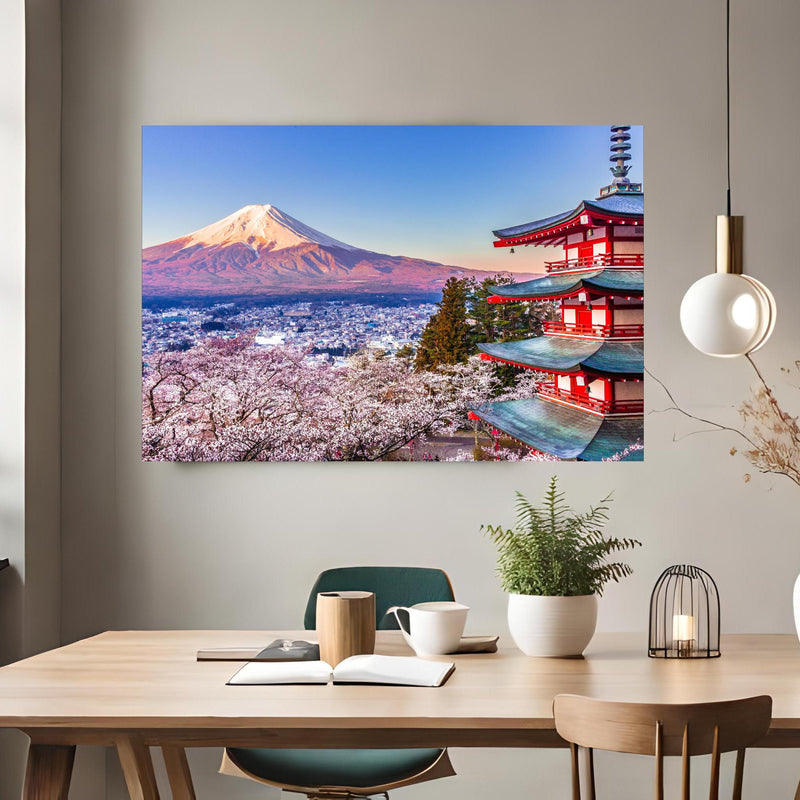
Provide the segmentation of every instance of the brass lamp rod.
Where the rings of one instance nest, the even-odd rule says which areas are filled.
[[[742,241],[743,237],[743,216],[717,215],[716,242],[716,272],[739,275],[743,273],[742,255],[743,251]]]

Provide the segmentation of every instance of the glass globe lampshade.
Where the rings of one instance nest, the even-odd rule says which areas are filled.
[[[741,356],[756,350],[764,344],[772,333],[776,317],[776,303],[770,290],[755,278],[741,274],[741,217],[719,216],[717,228],[717,272],[706,276],[695,282],[686,293],[681,304],[680,319],[683,332],[694,347],[705,354],[720,357]]]

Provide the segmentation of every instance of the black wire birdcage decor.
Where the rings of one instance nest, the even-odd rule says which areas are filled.
[[[663,658],[712,658],[720,656],[720,611],[718,591],[714,580],[704,569],[691,565],[674,565],[665,569],[656,583],[651,596],[650,611],[648,656]]]

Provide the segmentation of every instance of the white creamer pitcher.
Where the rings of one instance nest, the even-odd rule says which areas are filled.
[[[413,649],[418,656],[438,655],[455,652],[459,646],[464,629],[469,608],[459,603],[450,601],[422,602],[411,607],[390,607],[387,612],[394,614],[406,641]]]

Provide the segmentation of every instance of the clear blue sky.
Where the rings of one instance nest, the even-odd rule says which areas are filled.
[[[347,243],[379,252],[425,258],[448,264],[527,271],[542,260],[542,248],[523,248],[514,256],[492,247],[492,230],[548,216],[575,207],[580,200],[596,198],[600,187],[611,182],[608,126],[143,126],[143,243],[144,247],[179,237],[215,221],[248,204],[272,204],[310,226]],[[632,181],[643,180],[642,127],[632,127]]]

